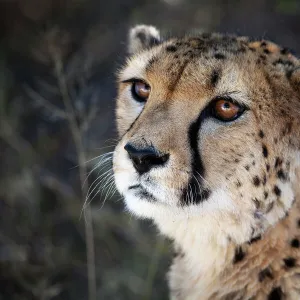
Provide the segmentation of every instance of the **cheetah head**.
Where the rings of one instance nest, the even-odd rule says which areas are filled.
[[[173,223],[194,219],[200,226],[199,235],[203,232],[216,233],[222,238],[226,237],[238,243],[243,243],[260,234],[284,217],[289,211],[298,192],[300,141],[300,62],[285,49],[266,41],[252,41],[247,38],[209,34],[202,34],[162,40],[158,31],[154,27],[141,25],[131,29],[129,36],[129,47],[130,57],[125,66],[118,74],[117,125],[120,140],[114,152],[113,164],[115,180],[118,190],[124,196],[127,209],[139,217],[152,219],[160,224]]]

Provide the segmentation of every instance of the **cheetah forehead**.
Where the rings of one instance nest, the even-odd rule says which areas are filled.
[[[156,73],[157,70],[162,68],[168,74],[179,72],[188,62],[197,65],[197,59],[202,59],[201,64],[205,63],[206,69],[211,69],[215,66],[220,66],[219,69],[224,68],[228,63],[232,64],[236,63],[239,69],[249,72],[253,72],[254,68],[262,70],[273,77],[285,77],[291,82],[293,86],[298,86],[300,61],[287,49],[267,40],[255,41],[250,38],[231,35],[226,35],[214,33],[210,34],[206,33],[190,35],[162,40],[158,30],[152,26],[139,25],[135,27],[130,31],[129,38],[129,52],[132,56],[128,59],[125,67],[119,74],[120,80],[125,80],[129,78],[135,78],[146,79],[149,72]]]

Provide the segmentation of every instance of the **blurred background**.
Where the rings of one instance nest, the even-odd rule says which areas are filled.
[[[157,235],[156,229],[150,222],[136,220],[123,211],[123,205],[119,195],[115,192],[111,175],[110,153],[117,141],[114,123],[115,73],[124,61],[126,54],[126,40],[128,27],[140,23],[157,25],[166,36],[187,31],[215,31],[241,34],[272,40],[299,53],[300,47],[300,0],[243,0],[237,1],[205,0],[0,0],[0,238],[0,300],[20,300],[145,299],[168,299],[166,273],[171,260],[172,252],[170,242]],[[88,193],[87,209],[81,214]]]

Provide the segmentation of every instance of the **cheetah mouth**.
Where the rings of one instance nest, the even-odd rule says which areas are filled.
[[[129,186],[128,190],[129,190],[133,191],[135,196],[142,199],[147,201],[150,202],[157,202],[157,199],[140,184],[137,184]]]

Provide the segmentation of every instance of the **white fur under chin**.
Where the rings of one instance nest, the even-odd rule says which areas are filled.
[[[228,259],[228,233],[235,234],[235,239],[241,240],[248,236],[249,227],[245,219],[237,224],[236,220],[243,217],[237,215],[233,218],[233,212],[234,208],[230,198],[222,190],[212,193],[210,198],[199,205],[194,205],[183,207],[172,207],[166,204],[160,203],[152,203],[138,198],[133,195],[127,194],[125,198],[126,206],[130,212],[139,217],[153,219],[162,233],[174,240],[176,245],[179,245],[182,250],[185,254],[185,261],[184,270],[174,270],[182,267],[173,265],[170,272],[170,276],[184,276],[178,280],[179,282],[187,280],[186,287],[201,274],[207,274],[201,281],[201,287],[198,286],[197,291],[199,297],[199,288],[201,288],[204,296],[206,289],[215,278],[223,269]],[[173,278],[171,282],[177,282],[177,278]]]
[[[139,217],[152,219],[158,226],[162,233],[173,239],[179,244],[184,244],[185,239],[191,238],[199,247],[211,242],[221,245],[227,244],[229,235],[234,240],[241,243],[245,241],[245,236],[249,236],[249,224],[254,220],[250,219],[248,221],[246,216],[242,215],[242,211],[237,211],[234,206],[229,196],[222,190],[214,191],[208,199],[198,205],[180,206],[171,206],[167,204],[157,202],[153,203],[139,198],[130,193],[126,193],[125,198],[126,207],[128,211]],[[184,250],[189,250],[192,245],[186,246],[189,248]]]

